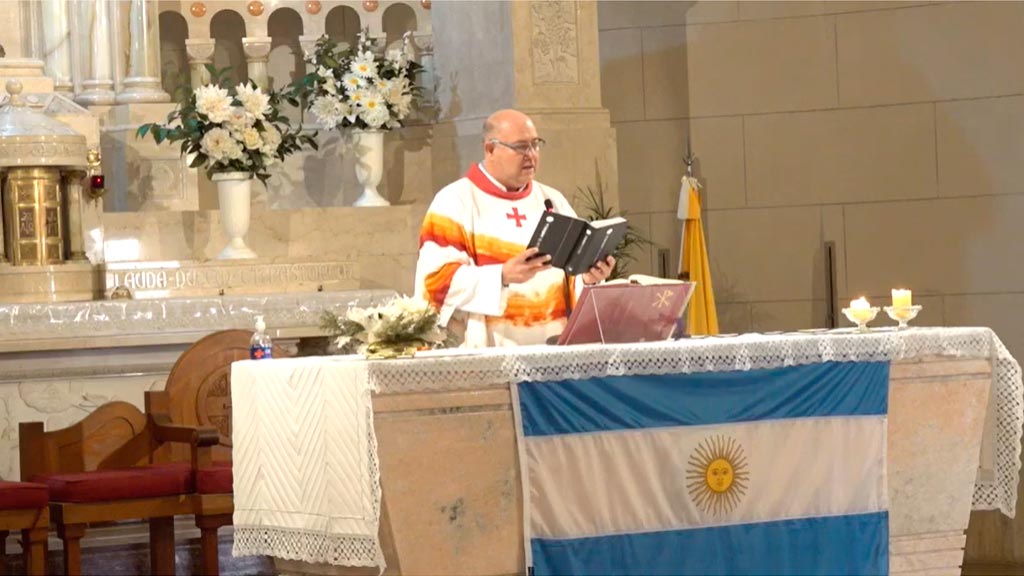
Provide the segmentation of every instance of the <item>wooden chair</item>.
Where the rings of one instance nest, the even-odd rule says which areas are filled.
[[[151,568],[153,574],[175,574],[173,516],[192,513],[194,474],[190,461],[172,462],[157,455],[164,443],[175,442],[197,447],[203,437],[211,443],[217,434],[211,430],[170,425],[166,414],[155,413],[147,406],[148,416],[129,403],[117,401],[105,404],[78,423],[63,429],[45,432],[42,422],[20,423],[20,457],[22,478],[45,484],[49,489],[51,519],[64,545],[63,553],[65,574],[81,574],[81,539],[90,523],[137,519],[149,520]]]
[[[218,530],[232,523],[233,507],[233,481],[231,463],[231,398],[230,383],[231,363],[249,358],[249,344],[252,332],[244,330],[226,330],[213,333],[199,340],[181,355],[170,372],[164,392],[147,392],[152,404],[166,403],[171,420],[176,425],[213,427],[219,434],[216,443],[197,437],[195,445],[196,493],[193,497],[193,510],[196,524],[201,533],[202,573],[212,575],[219,575]],[[275,345],[273,352],[275,358],[283,357],[283,351]]]
[[[44,484],[0,481],[0,575],[6,574],[6,540],[10,530],[20,530],[22,535],[21,542],[23,561],[27,575],[42,575],[46,573],[46,548],[49,526],[49,513],[47,505],[49,497],[47,488]]]

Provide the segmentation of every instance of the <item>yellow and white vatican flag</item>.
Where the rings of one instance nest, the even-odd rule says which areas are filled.
[[[684,222],[680,255],[680,274],[688,274],[689,280],[697,283],[695,292],[688,308],[687,333],[691,335],[700,334],[717,334],[719,329],[710,268],[701,218],[701,208],[698,190],[700,185],[696,178],[688,174],[682,178],[677,217]]]

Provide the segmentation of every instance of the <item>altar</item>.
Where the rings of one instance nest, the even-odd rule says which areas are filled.
[[[1022,412],[1021,369],[992,331],[984,328],[923,328],[906,331],[791,333],[610,346],[533,347],[505,350],[431,352],[412,360],[366,362],[349,356],[238,362],[233,367],[235,506],[235,553],[272,555],[283,572],[346,573],[344,566],[374,566],[383,558],[390,574],[526,574],[521,458],[513,412],[512,384],[632,375],[664,375],[740,371],[831,363],[890,362],[885,479],[888,501],[888,564],[890,573],[959,574],[970,510],[997,509],[1012,517],[1017,499]],[[265,498],[298,514],[342,476],[345,482],[363,482],[351,504],[367,513],[362,517],[325,517],[322,532],[280,526],[289,520]],[[364,451],[354,450],[332,431],[345,418],[361,419],[356,399],[363,393],[373,403],[356,435],[365,434]],[[297,482],[296,467],[268,465],[287,453],[274,451],[290,445],[318,482]],[[347,470],[360,471],[361,479],[338,475]],[[380,538],[352,538],[360,530]],[[280,420],[287,417],[305,423],[296,427]]]

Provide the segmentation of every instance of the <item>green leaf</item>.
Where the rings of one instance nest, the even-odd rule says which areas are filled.
[[[144,138],[154,124],[143,124],[137,129],[136,136],[138,138]]]
[[[207,162],[208,158],[204,153],[198,153],[193,159],[189,166],[191,168],[196,168],[201,166]]]

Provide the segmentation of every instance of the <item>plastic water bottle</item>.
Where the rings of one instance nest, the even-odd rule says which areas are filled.
[[[250,358],[255,360],[272,358],[272,343],[271,338],[265,333],[266,327],[263,316],[256,316],[255,331],[250,341]]]

